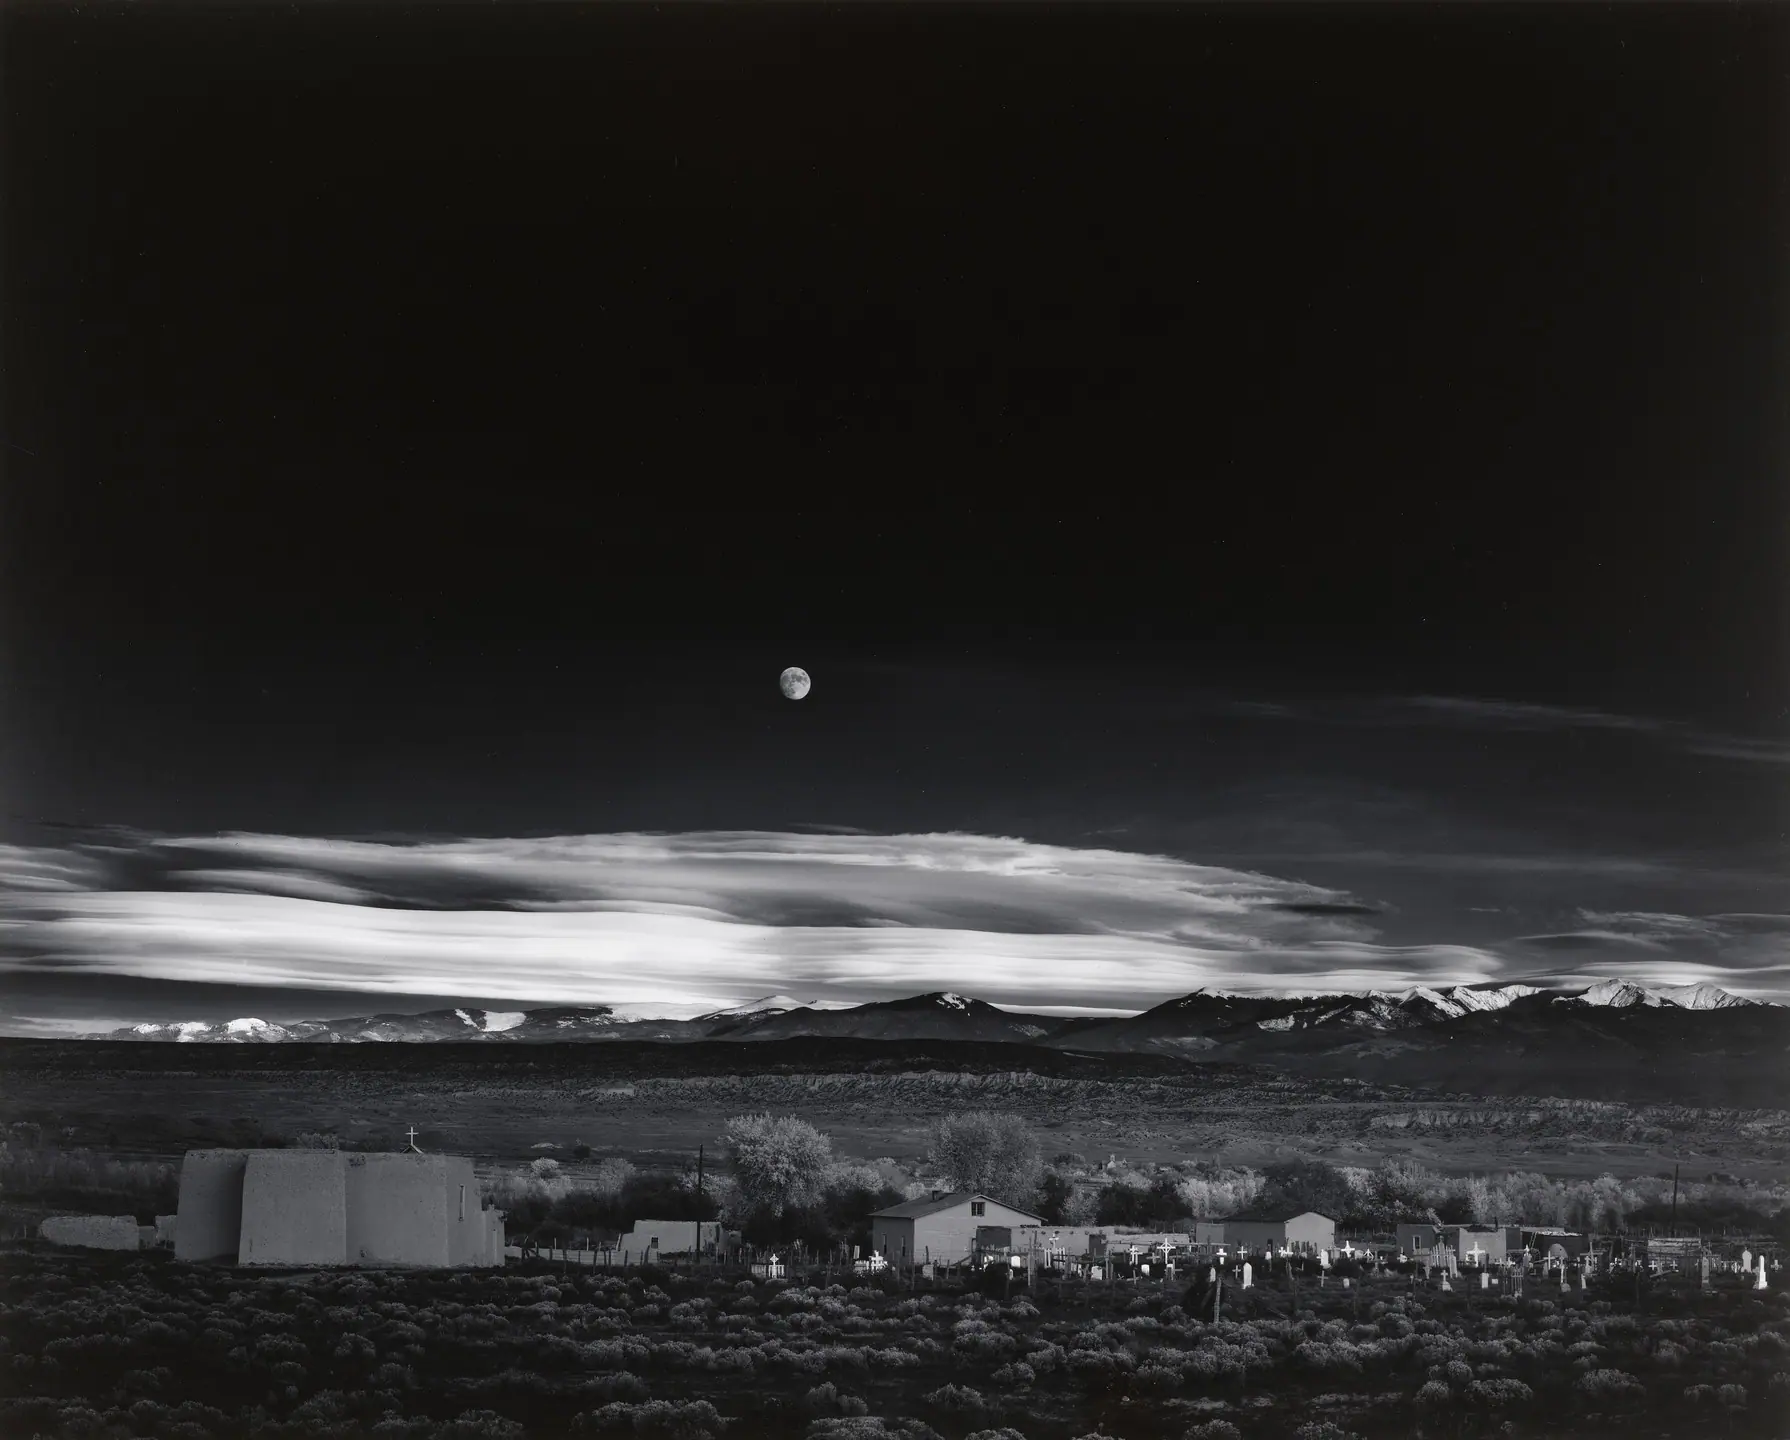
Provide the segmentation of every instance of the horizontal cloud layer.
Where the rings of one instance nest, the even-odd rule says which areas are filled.
[[[1137,1009],[1196,988],[1350,990],[1545,978],[1573,945],[1571,973],[1601,979],[1600,947],[1618,947],[1651,968],[1627,967],[1638,978],[1735,982],[1717,952],[1725,940],[1749,947],[1747,961],[1776,988],[1775,955],[1788,933],[1771,916],[1696,918],[1642,913],[1582,914],[1584,928],[1492,949],[1460,944],[1387,944],[1372,923],[1382,908],[1361,896],[1275,876],[1108,849],[1083,849],[968,834],[716,832],[385,842],[245,834],[210,838],[125,836],[78,848],[0,850],[0,969],[102,984],[106,978],[398,995],[502,995],[561,1003],[650,1003],[689,1010],[782,991],[816,999],[863,1000],[952,988],[1012,1006]],[[1688,943],[1690,964],[1671,963]]]

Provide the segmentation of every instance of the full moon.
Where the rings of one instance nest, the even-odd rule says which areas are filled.
[[[782,672],[779,683],[782,694],[787,698],[798,701],[809,693],[811,686],[811,681],[807,672],[799,667],[789,667]]]

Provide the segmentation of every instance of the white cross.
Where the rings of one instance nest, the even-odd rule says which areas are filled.
[[[417,1133],[413,1125],[409,1128],[408,1135],[410,1143],[411,1150],[418,1150],[416,1143],[416,1139]]]
[[[1226,1249],[1221,1245],[1217,1250],[1216,1255],[1220,1263],[1224,1262],[1226,1258]]]
[[[1476,1242],[1474,1247],[1466,1253],[1477,1262],[1486,1253]]]

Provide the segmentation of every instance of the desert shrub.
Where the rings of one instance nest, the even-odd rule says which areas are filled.
[[[592,1437],[625,1436],[645,1437],[649,1440],[712,1440],[722,1432],[725,1422],[711,1403],[700,1401],[681,1403],[651,1401],[643,1404],[617,1402],[580,1414],[573,1423],[573,1434]]]
[[[1031,1365],[1022,1361],[1005,1364],[993,1372],[991,1379],[996,1384],[1015,1386],[1025,1386],[1035,1382],[1036,1373]]]
[[[1294,1432],[1296,1440],[1360,1440],[1359,1436],[1332,1421],[1323,1420],[1305,1423]]]
[[[894,1420],[877,1417],[836,1417],[812,1420],[807,1428],[805,1440],[940,1440],[938,1432],[920,1421],[909,1419]]]
[[[522,1440],[526,1433],[525,1427],[491,1410],[470,1410],[463,1413],[442,1427],[437,1433],[441,1440]]]
[[[1441,1409],[1453,1404],[1454,1395],[1446,1383],[1439,1380],[1430,1380],[1418,1389],[1414,1398],[1419,1407],[1429,1409]]]
[[[1183,1440],[1243,1440],[1242,1433],[1234,1423],[1221,1419],[1212,1419],[1194,1425],[1184,1432]]]
[[[984,1397],[975,1389],[950,1382],[923,1397],[926,1403],[946,1411],[957,1412],[979,1413],[988,1408]]]
[[[1469,1404],[1484,1408],[1502,1408],[1527,1402],[1533,1399],[1533,1392],[1527,1384],[1513,1378],[1498,1377],[1471,1381],[1465,1388],[1464,1397]]]
[[[863,1416],[868,1414],[868,1405],[862,1398],[839,1391],[831,1381],[809,1390],[803,1399],[802,1408],[808,1414],[818,1416]]]
[[[1736,1384],[1724,1384],[1718,1388],[1716,1396],[1718,1402],[1729,1407],[1744,1408],[1747,1404],[1747,1392],[1744,1386]]]
[[[1157,1364],[1149,1363],[1140,1366],[1135,1373],[1134,1382],[1138,1388],[1148,1393],[1161,1394],[1173,1393],[1181,1388],[1182,1378],[1179,1371]]]
[[[1574,1388],[1587,1402],[1601,1408],[1622,1410],[1637,1408],[1645,1402],[1646,1396],[1645,1390],[1635,1378],[1623,1371],[1615,1369],[1595,1369],[1587,1372],[1576,1381]]]

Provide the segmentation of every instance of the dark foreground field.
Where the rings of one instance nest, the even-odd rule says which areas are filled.
[[[1452,1173],[1523,1168],[1568,1177],[1719,1172],[1771,1184],[1790,1178],[1790,1112],[1413,1091],[1343,1079],[1299,1078],[1253,1066],[1191,1063],[1169,1057],[1075,1054],[1024,1045],[807,1039],[750,1045],[617,1043],[503,1048],[471,1045],[202,1046],[0,1040],[0,1123],[31,1122],[62,1144],[122,1156],[171,1160],[195,1146],[282,1143],[307,1130],[335,1133],[354,1145],[399,1147],[408,1125],[421,1130],[425,1147],[506,1163],[578,1143],[644,1163],[717,1145],[729,1116],[760,1109],[802,1116],[830,1133],[841,1157],[914,1159],[940,1115],[968,1107],[1016,1112],[1031,1121],[1048,1148],[1153,1163],[1220,1156],[1229,1163],[1261,1165],[1301,1157],[1359,1166],[1402,1157]]]
[[[4,1253],[0,1436],[222,1437],[303,1435],[420,1437],[627,1436],[693,1440],[722,1436],[1071,1440],[1079,1436],[1341,1440],[1346,1437],[1790,1435],[1790,1298],[1781,1292],[1658,1290],[1638,1303],[1628,1283],[1571,1302],[1541,1293],[1519,1300],[1415,1290],[1404,1280],[1363,1278],[1352,1291],[1267,1284],[1231,1300],[1221,1321],[1186,1311],[1184,1290],[1166,1283],[1045,1289],[1033,1299],[956,1291],[903,1295],[896,1286],[754,1283],[737,1274],[562,1275],[545,1266],[496,1272],[251,1273],[180,1265],[161,1255],[114,1256],[16,1249]]]

